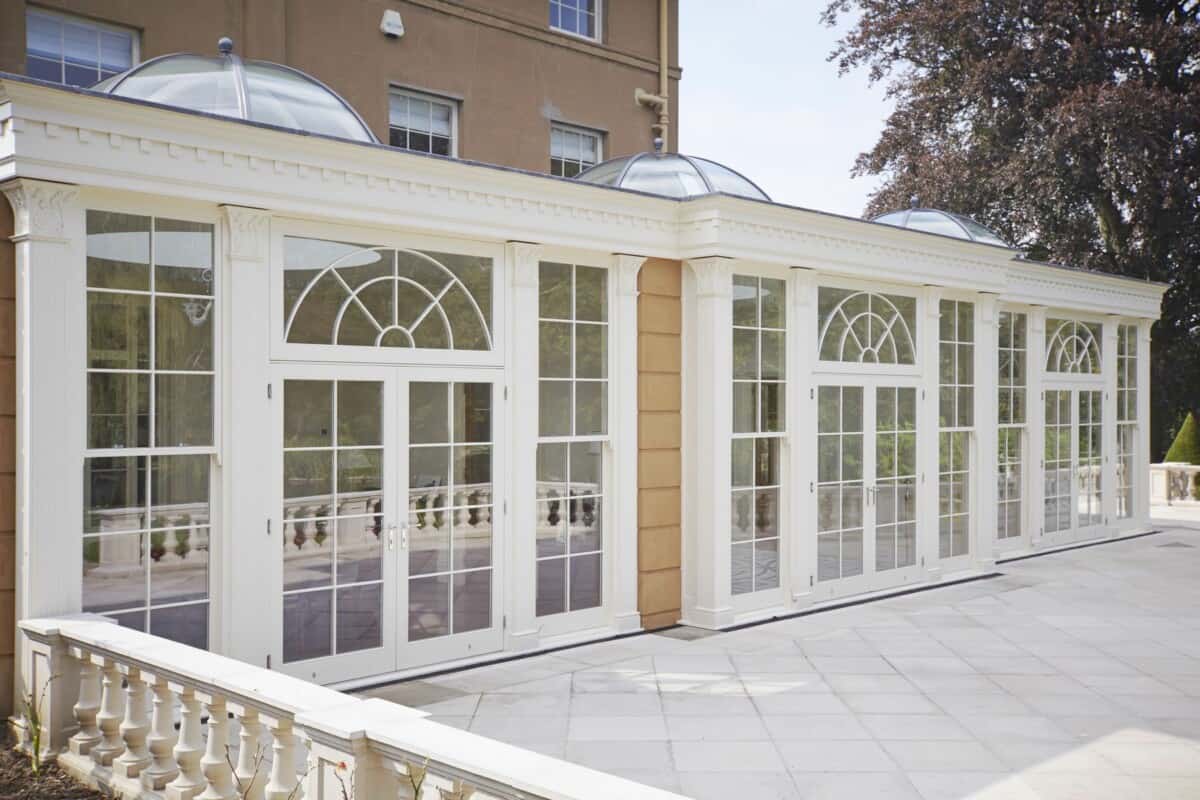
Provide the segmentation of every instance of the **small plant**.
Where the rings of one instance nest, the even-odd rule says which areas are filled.
[[[42,726],[41,707],[50,685],[58,676],[52,674],[46,681],[39,695],[33,688],[23,696],[23,719],[29,740],[30,750],[29,754],[30,762],[30,767],[35,779],[39,777],[41,772]]]

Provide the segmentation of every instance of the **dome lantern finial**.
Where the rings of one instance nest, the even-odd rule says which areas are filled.
[[[228,36],[224,36],[219,39],[217,44],[219,52],[223,55],[229,55],[232,53],[234,46],[233,40]]]
[[[662,155],[664,148],[664,139],[660,136],[658,136],[653,139],[653,143],[654,151],[656,155]]]

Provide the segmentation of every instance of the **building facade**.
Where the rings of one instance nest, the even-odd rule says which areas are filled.
[[[137,0],[50,0],[40,3],[10,2],[0,7],[0,71],[85,87],[141,61],[174,52],[214,53],[219,37],[229,36],[242,56],[289,65],[319,77],[358,110],[380,141],[413,150],[568,176],[600,160],[650,149],[657,112],[634,101],[635,91],[660,92],[660,3],[635,0],[354,0],[344,3],[298,0],[182,4]],[[678,47],[677,0],[667,3],[670,120],[677,120]],[[668,149],[675,149],[676,129],[669,128]],[[393,35],[380,30],[387,12]]]
[[[15,620],[92,612],[136,629],[326,685],[375,682],[682,622],[712,630],[836,603],[850,596],[968,578],[990,570],[998,557],[1147,529],[1149,336],[1164,286],[1031,261],[951,216],[914,208],[899,220],[866,221],[774,204],[744,177],[713,162],[661,154],[603,163],[575,180],[401,151],[378,143],[317,83],[290,72],[314,98],[346,113],[345,136],[264,124],[257,97],[281,75],[247,60],[240,114],[145,103],[120,88],[158,85],[135,73],[88,92],[12,76],[0,78],[0,185],[12,210],[15,537]],[[213,87],[227,76],[228,56],[168,62],[170,74]],[[22,634],[15,637],[17,692],[29,691],[39,667]],[[969,235],[937,235],[957,224]]]

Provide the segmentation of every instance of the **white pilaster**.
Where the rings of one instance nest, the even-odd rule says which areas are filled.
[[[1025,528],[1028,532],[1029,545],[1037,548],[1044,533],[1045,511],[1044,507],[1045,481],[1045,414],[1044,381],[1046,358],[1046,308],[1038,306],[1030,309],[1028,317],[1027,355],[1026,448],[1023,457],[1025,476],[1026,501],[1024,505]]]
[[[1101,507],[1105,527],[1114,525],[1117,520],[1117,492],[1116,488],[1117,460],[1116,410],[1117,406],[1117,351],[1118,329],[1121,320],[1118,316],[1110,315],[1104,320],[1101,341],[1101,360],[1104,389],[1102,397],[1101,462]]]
[[[789,476],[790,498],[785,551],[790,559],[788,597],[793,605],[802,606],[812,602],[817,565],[816,511],[815,483],[817,475],[817,421],[816,382],[813,377],[816,355],[815,332],[817,328],[816,274],[812,269],[794,268],[790,278],[787,323],[787,437],[790,468],[784,474]]]
[[[258,666],[266,666],[282,622],[280,587],[282,521],[273,524],[268,534],[268,521],[280,516],[272,501],[275,493],[263,490],[265,477],[274,474],[274,455],[263,432],[273,430],[272,403],[282,403],[283,386],[272,386],[269,399],[271,319],[263,310],[271,307],[269,293],[270,213],[257,209],[224,205],[222,217],[223,260],[218,286],[224,288],[217,302],[222,311],[219,340],[227,370],[219,406],[222,440],[216,444],[226,458],[218,459],[220,495],[226,500],[219,506],[221,523],[212,530],[214,557],[220,565],[220,590],[214,585],[212,593],[219,619],[219,640],[213,642],[213,649]],[[276,581],[264,581],[265,575],[279,575]]]
[[[687,624],[713,629],[731,625],[734,617],[731,599],[729,523],[730,517],[730,472],[732,419],[732,260],[716,256],[686,261],[691,274],[691,291],[686,298],[685,327],[688,350],[685,370],[686,386],[683,394],[690,399],[689,417],[684,420],[690,450],[684,476],[685,583],[683,617]]]
[[[508,357],[510,381],[508,407],[511,413],[511,476],[507,530],[509,559],[506,582],[508,618],[505,640],[506,649],[519,650],[537,647],[538,627],[536,617],[536,520],[535,497],[539,399],[538,368],[539,246],[523,242],[510,242],[506,245],[505,256],[512,324]]]
[[[1134,504],[1133,518],[1148,526],[1150,519],[1150,480],[1149,465],[1151,460],[1150,413],[1151,348],[1152,344],[1151,330],[1154,320],[1142,319],[1137,322],[1137,364],[1136,368],[1137,392],[1136,402],[1137,426],[1134,461]]]
[[[76,186],[21,179],[0,186],[13,210],[15,264],[16,458],[15,495],[15,611],[16,619],[80,612],[82,606],[81,583],[82,466],[86,434],[86,377],[80,365],[86,364],[86,233],[84,213]],[[28,641],[18,635],[14,660],[14,697],[19,700],[28,690],[39,691],[47,676],[37,676]]]
[[[615,301],[609,327],[613,341],[610,376],[613,410],[610,416],[610,440],[613,453],[615,490],[612,504],[614,520],[611,528],[611,610],[614,627],[623,633],[641,629],[641,616],[638,609],[638,421],[638,273],[646,259],[641,256],[614,254],[610,273],[615,282]]]
[[[998,419],[998,350],[999,342],[997,296],[990,294],[981,294],[976,302],[974,377],[974,424],[976,433],[977,455],[974,466],[975,528],[971,551],[976,568],[982,569],[994,566],[997,526]]]
[[[929,580],[940,580],[942,572],[939,553],[939,447],[940,435],[939,412],[939,333],[940,305],[943,295],[942,287],[926,286],[920,299],[923,304],[917,330],[921,377],[921,397],[918,427],[918,460],[921,478],[918,499],[918,539],[917,548]]]

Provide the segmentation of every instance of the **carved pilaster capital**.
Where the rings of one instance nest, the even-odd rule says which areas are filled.
[[[690,259],[686,262],[696,278],[696,294],[700,297],[732,297],[732,277],[734,260],[726,257],[706,257],[695,259]]]
[[[267,258],[270,217],[270,212],[259,209],[237,206],[227,205],[222,207],[226,225],[226,247],[230,258],[243,261],[263,261]]]
[[[66,224],[68,210],[78,202],[79,188],[73,185],[25,179],[19,179],[0,187],[14,211],[14,240],[29,238],[34,239],[64,241],[67,237]]]
[[[540,246],[534,243],[519,241],[510,241],[505,244],[507,264],[512,273],[511,278],[512,284],[517,288],[537,289],[539,282],[539,266]]]
[[[997,324],[998,318],[998,308],[999,300],[998,295],[988,292],[984,292],[979,294],[977,302],[979,307],[979,318],[980,324],[989,326]]]
[[[941,311],[940,303],[944,296],[945,292],[944,287],[933,285],[926,285],[924,288],[924,294],[926,301],[925,314],[928,319],[935,320],[939,319]]]
[[[615,287],[618,296],[636,296],[638,292],[638,275],[641,268],[647,259],[643,256],[624,254],[613,254],[612,269],[615,275],[616,282]]]

